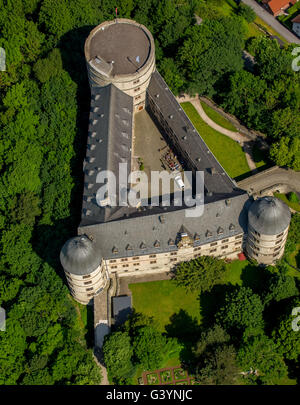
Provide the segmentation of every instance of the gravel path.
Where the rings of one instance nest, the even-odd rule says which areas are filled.
[[[184,102],[188,101],[193,105],[204,122],[216,131],[229,137],[240,144],[243,149],[250,171],[257,172],[256,166],[252,154],[252,150],[246,137],[238,132],[232,131],[222,127],[209,118],[206,114],[198,97],[199,96],[191,97],[186,94],[185,93],[184,98],[176,98],[180,102]]]

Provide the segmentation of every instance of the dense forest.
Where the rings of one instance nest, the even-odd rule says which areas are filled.
[[[249,126],[265,132],[272,144],[271,157],[276,163],[300,169],[299,150],[299,76],[291,70],[291,48],[280,50],[276,42],[266,38],[246,40],[244,26],[251,17],[247,11],[240,10],[234,15],[224,16],[216,8],[214,0],[0,0],[0,46],[6,51],[6,70],[0,72],[0,168],[1,172],[0,189],[0,305],[7,311],[6,333],[0,332],[0,384],[98,384],[101,379],[100,372],[85,341],[78,313],[78,307],[68,294],[59,262],[59,251],[66,239],[75,234],[79,220],[82,190],[82,161],[84,156],[88,122],[90,96],[83,51],[84,42],[91,29],[102,21],[113,18],[116,5],[119,16],[132,18],[146,25],[155,37],[157,66],[175,93],[182,91],[195,92],[212,97]],[[254,72],[245,71],[241,51],[246,48],[255,56],[256,63]],[[195,11],[204,19],[201,25],[195,25]]]

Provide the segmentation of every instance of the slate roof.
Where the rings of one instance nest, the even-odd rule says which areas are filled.
[[[248,195],[245,193],[239,195],[233,196],[226,200],[220,200],[205,204],[203,215],[195,218],[187,217],[184,209],[173,211],[167,211],[163,213],[130,218],[125,218],[120,221],[116,221],[79,227],[78,233],[92,236],[94,243],[105,259],[109,259],[159,253],[177,250],[175,242],[179,234],[184,228],[188,234],[193,236],[194,240],[194,246],[200,246],[204,244],[242,233],[247,232],[247,211],[249,203]],[[223,233],[218,233],[219,227],[223,228]]]
[[[148,102],[150,98],[154,102],[172,130],[172,135],[173,141],[179,149],[183,151],[183,157],[188,167],[195,170],[204,171],[204,175],[205,187],[208,192],[219,194],[233,193],[236,187],[236,183],[231,179],[222,167],[201,137],[187,116],[161,76],[157,70],[152,75],[147,92]]]
[[[84,235],[83,235],[70,238],[63,246],[60,253],[60,260],[62,265],[65,270],[72,274],[77,275],[84,275],[89,274],[95,270],[99,265],[101,261],[102,257],[100,252],[92,241]]]
[[[126,321],[128,316],[130,315],[132,306],[131,301],[131,297],[129,296],[119,296],[117,297],[112,297],[113,307],[113,316],[115,320],[115,325],[118,326],[122,324]]]
[[[289,207],[282,201],[277,198],[273,197],[263,197],[254,201],[249,208],[248,217],[249,224],[258,232],[262,234],[269,235],[274,235],[279,234],[285,230],[289,225],[291,217],[291,213]]]
[[[119,173],[119,163],[127,163],[128,167],[128,175],[131,170],[131,153],[132,131],[132,123],[133,107],[132,98],[117,88],[113,84],[103,87],[91,87],[91,104],[86,155],[83,166],[84,174],[84,184],[82,214],[82,223],[91,223],[107,221],[110,216],[118,209],[116,208],[102,208],[96,202],[96,194],[101,185],[96,183],[96,178],[99,171],[109,170],[115,173]]]

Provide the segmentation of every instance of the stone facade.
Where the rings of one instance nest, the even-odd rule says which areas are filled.
[[[98,295],[106,286],[108,279],[108,275],[106,272],[105,264],[103,260],[102,260],[98,267],[93,271],[89,274],[85,275],[76,275],[66,271],[65,272],[69,288],[74,299],[84,305],[88,304],[94,296]]]
[[[278,234],[274,235],[266,235],[258,232],[253,228],[249,224],[248,229],[248,235],[246,245],[246,249],[247,255],[251,258],[255,259],[258,263],[269,265],[280,259],[283,255],[288,233],[288,227],[282,232]]]
[[[109,273],[116,273],[119,277],[131,275],[135,274],[136,275],[162,273],[171,271],[178,263],[191,260],[201,256],[209,256],[221,258],[237,258],[238,253],[242,252],[243,248],[244,235],[242,234],[236,235],[232,237],[226,238],[199,246],[194,247],[194,241],[184,234],[183,234],[180,241],[178,242],[176,251],[154,254],[143,255],[106,260],[106,263]]]
[[[135,111],[141,110],[145,107],[146,91],[150,81],[151,76],[155,69],[155,47],[152,35],[146,27],[132,20],[124,19],[117,19],[119,20],[107,21],[102,23],[92,30],[85,44],[85,54],[90,86],[105,86],[111,83],[119,89],[133,98],[133,103]],[[90,58],[90,54],[91,40],[104,29],[114,24],[128,24],[136,26],[144,32],[149,39],[150,49],[149,54],[146,61],[142,67],[133,73],[127,74],[113,74],[113,69],[105,73],[98,68],[94,60]]]

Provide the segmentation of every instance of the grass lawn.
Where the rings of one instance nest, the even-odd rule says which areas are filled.
[[[176,286],[174,282],[169,280],[130,284],[129,287],[132,292],[133,302],[133,306],[137,311],[153,317],[158,323],[158,327],[162,332],[166,332],[165,328],[170,322],[170,317],[181,310],[186,311],[191,317],[195,318],[200,322],[201,319],[199,309],[198,292],[192,293],[187,293],[185,288]]]
[[[299,212],[300,212],[300,203],[294,202],[290,202],[287,197],[286,194],[278,193],[274,193],[274,196],[280,199],[286,203],[289,207]]]
[[[211,107],[204,102],[201,102],[202,107],[208,117],[212,120],[217,124],[224,128],[232,131],[237,132],[237,130],[234,125]]]
[[[230,177],[235,178],[244,175],[250,171],[244,152],[239,144],[230,138],[216,131],[210,127],[203,121],[194,107],[190,102],[186,102],[181,104],[182,107],[192,122],[207,145],[213,153]]]
[[[165,326],[170,324],[170,318],[181,310],[185,311],[200,324],[202,318],[200,314],[199,292],[189,292],[183,287],[179,287],[171,280],[163,280],[159,281],[129,284],[129,287],[132,292],[132,300],[134,309],[138,312],[143,313],[154,318],[158,324],[159,328],[162,332],[166,332]],[[241,285],[243,280],[249,281],[252,280],[251,271],[251,265],[248,260],[242,261],[236,260],[226,264],[226,270],[221,284]],[[255,267],[252,274],[256,276]]]

